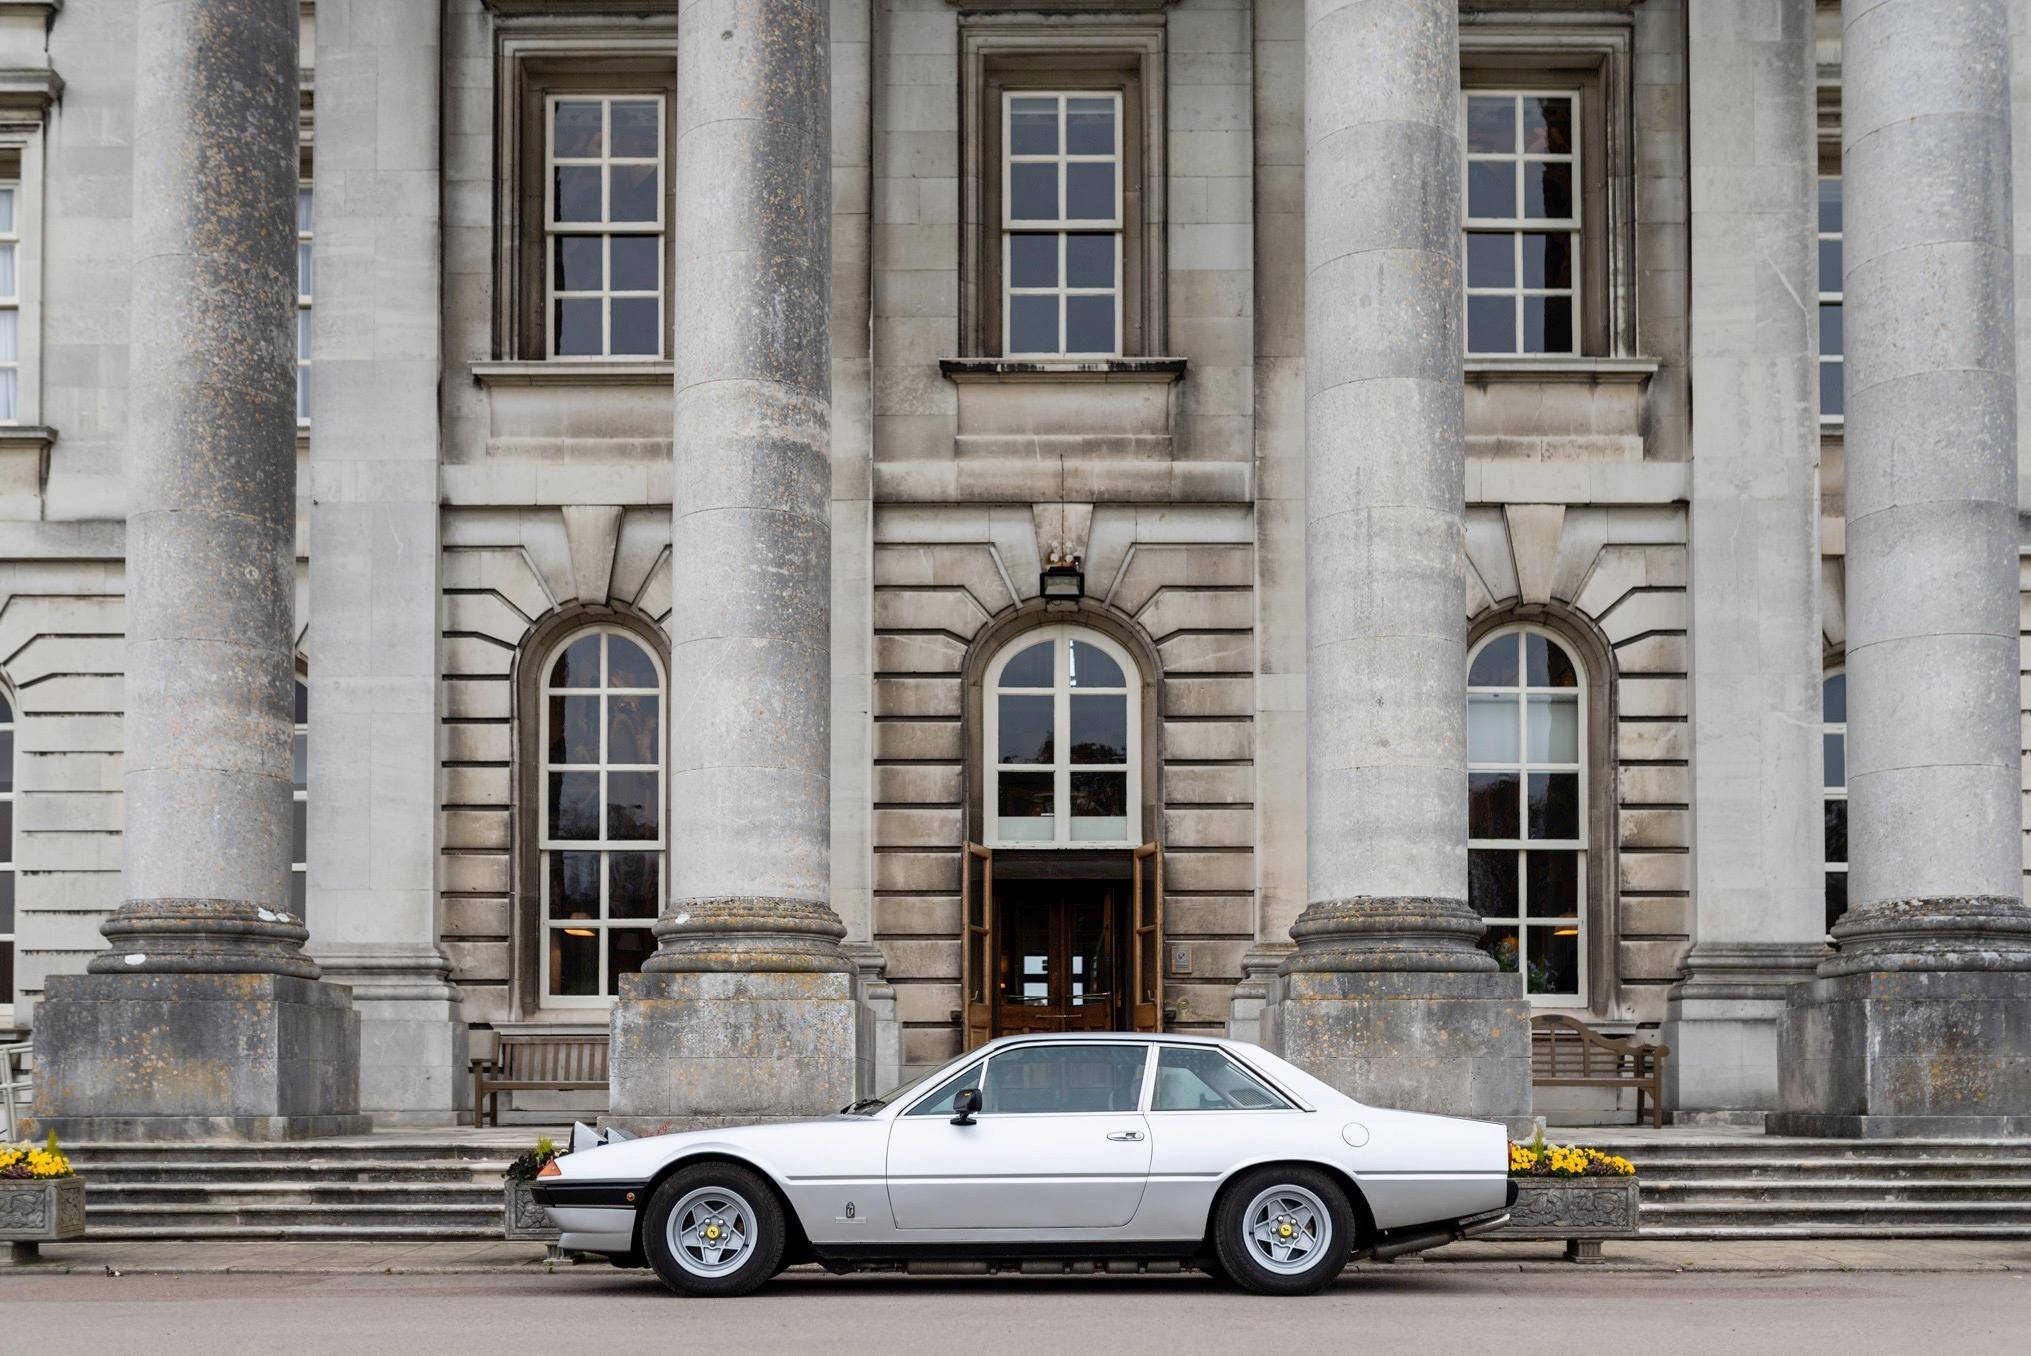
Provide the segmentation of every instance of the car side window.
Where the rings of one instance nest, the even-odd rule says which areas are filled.
[[[1288,1102],[1216,1048],[1167,1046],[1160,1049],[1152,1111],[1180,1111],[1289,1108]]]
[[[978,1088],[983,1063],[976,1062],[939,1085],[931,1094],[911,1107],[905,1114],[911,1116],[952,1116],[953,1104],[958,1093],[969,1088]]]
[[[982,1108],[984,1114],[1057,1114],[1093,1112],[1133,1112],[1138,1110],[1148,1046],[1140,1044],[1101,1044],[1082,1042],[1076,1044],[1019,1047],[999,1052],[989,1061]]]

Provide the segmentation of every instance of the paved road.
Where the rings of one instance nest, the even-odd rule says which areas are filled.
[[[1116,1356],[1145,1352],[1502,1352],[1605,1356],[1700,1350],[1735,1356],[2024,1353],[2031,1324],[2031,1273],[1802,1275],[1451,1273],[1433,1265],[1351,1275],[1320,1297],[1288,1302],[1247,1297],[1199,1276],[957,1279],[794,1274],[746,1300],[701,1302],[672,1299],[649,1278],[605,1271],[549,1276],[118,1276],[0,1274],[0,1356],[135,1352],[145,1356],[361,1353],[701,1353],[1038,1353],[1042,1356]]]

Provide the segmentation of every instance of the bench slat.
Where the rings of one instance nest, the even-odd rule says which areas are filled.
[[[608,1058],[609,1042],[606,1034],[503,1033],[497,1037],[497,1051],[493,1060],[473,1060],[475,1125],[498,1123],[494,1095],[501,1091],[528,1090],[576,1091],[609,1088]]]

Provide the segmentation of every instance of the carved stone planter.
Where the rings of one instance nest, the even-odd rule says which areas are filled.
[[[16,1263],[33,1262],[38,1256],[40,1243],[79,1237],[85,1232],[85,1180],[74,1177],[38,1180],[0,1180],[0,1240],[8,1241],[11,1260]]]
[[[533,1181],[504,1181],[504,1213],[503,1217],[504,1239],[511,1241],[539,1241],[555,1246],[561,1234],[533,1196]]]
[[[1491,1241],[1562,1239],[1566,1242],[1565,1260],[1585,1263],[1600,1262],[1603,1239],[1635,1237],[1638,1232],[1639,1178],[1632,1177],[1515,1178],[1520,1193],[1505,1227],[1483,1236]]]

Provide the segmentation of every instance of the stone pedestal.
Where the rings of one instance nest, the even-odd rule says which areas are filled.
[[[358,1111],[359,1026],[345,988],[287,975],[155,973],[52,976],[37,1011],[34,1035],[38,1075],[31,1130],[36,1138],[54,1131],[60,1140],[287,1139],[367,1133],[372,1122]]]
[[[1778,1026],[1794,986],[1812,978],[1824,946],[1747,942],[1696,944],[1686,961],[1682,979],[1667,993],[1664,1042],[1672,1051],[1663,1066],[1663,1102],[1680,1120],[1711,1124],[1761,1124],[1765,1110],[1776,1103],[1779,1065]]]
[[[448,962],[430,946],[419,954],[381,949],[317,950],[316,957],[326,977],[349,988],[359,1019],[359,1105],[380,1127],[457,1125],[470,1112],[469,1029],[461,1010],[460,991],[446,977]]]

